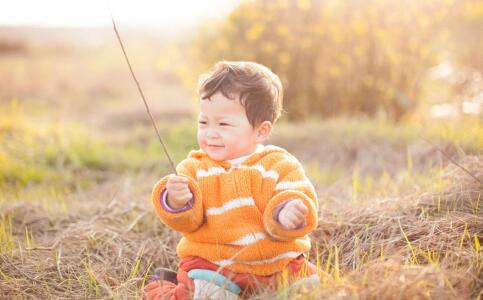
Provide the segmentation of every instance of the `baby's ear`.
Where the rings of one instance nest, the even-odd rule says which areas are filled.
[[[260,143],[268,139],[272,131],[273,127],[272,123],[269,121],[264,121],[256,128],[257,134],[257,142]]]

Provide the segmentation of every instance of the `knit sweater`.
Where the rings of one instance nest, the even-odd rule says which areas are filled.
[[[193,150],[177,167],[178,174],[188,177],[188,185],[194,196],[193,206],[189,209],[181,212],[171,212],[163,208],[161,196],[168,180],[168,175],[161,179],[153,188],[152,199],[157,214],[163,223],[181,233],[182,237],[177,247],[178,257],[198,256],[234,272],[261,275],[270,275],[280,271],[292,260],[310,249],[310,240],[307,235],[317,227],[317,199],[313,185],[307,178],[301,165],[296,158],[280,147],[265,146],[262,151],[251,155],[239,165],[232,165],[227,161],[213,161],[203,150]],[[293,199],[301,199],[308,208],[308,214],[304,226],[290,230],[285,228],[274,219],[278,206]]]

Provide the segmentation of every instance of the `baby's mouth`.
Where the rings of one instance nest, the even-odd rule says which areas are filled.
[[[224,146],[221,145],[207,144],[208,147],[213,148],[221,148]]]

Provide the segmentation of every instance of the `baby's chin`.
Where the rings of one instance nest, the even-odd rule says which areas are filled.
[[[207,153],[209,158],[215,161],[225,161],[230,159],[225,156],[219,155],[215,155],[208,153]]]
[[[234,154],[227,153],[224,151],[211,151],[208,149],[203,151],[207,154],[209,158],[215,161],[225,161],[237,158],[238,156]]]
[[[224,151],[217,150],[215,151],[208,149],[205,148],[204,151],[208,156],[211,159],[215,161],[222,161],[230,159],[226,153],[224,153]]]

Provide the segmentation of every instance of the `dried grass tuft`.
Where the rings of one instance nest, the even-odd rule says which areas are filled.
[[[371,203],[345,202],[334,199],[324,199],[319,228],[312,234],[315,247],[311,253],[311,260],[318,263],[324,274],[320,287],[298,292],[297,297],[311,299],[426,299],[467,299],[481,297],[483,286],[483,253],[479,245],[483,238],[482,187],[476,180],[455,166],[449,166],[443,174],[444,188],[438,193],[421,193],[388,199],[375,199]],[[74,299],[120,298],[125,299],[140,298],[143,285],[151,269],[160,266],[176,269],[177,259],[175,251],[179,235],[161,225],[143,197],[145,186],[140,191],[136,184],[123,184],[123,190],[108,204],[96,200],[83,204],[82,213],[73,212],[67,216],[52,217],[39,206],[29,203],[4,204],[1,208],[0,220],[10,220],[15,247],[10,251],[0,253],[0,290],[4,299],[32,298],[37,299],[53,298]],[[479,178],[483,179],[483,157],[468,156],[460,163]],[[278,297],[283,298],[284,294],[275,295],[269,291],[254,298]],[[96,190],[97,194],[112,194],[112,187],[106,186],[104,191]]]

